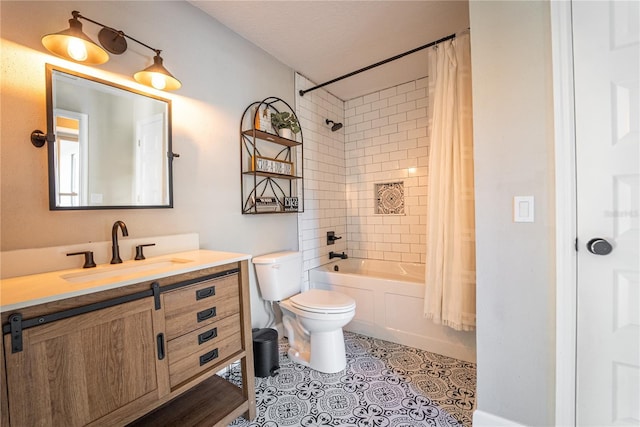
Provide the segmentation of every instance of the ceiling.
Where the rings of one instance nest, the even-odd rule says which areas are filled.
[[[232,30],[311,80],[319,84],[463,30],[469,27],[468,1],[405,1],[389,0],[367,1],[206,1],[190,0],[190,2]],[[426,49],[325,87],[332,94],[344,101],[426,76]]]

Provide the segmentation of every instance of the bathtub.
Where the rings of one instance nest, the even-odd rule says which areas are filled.
[[[423,317],[424,291],[424,264],[407,263],[352,258],[344,260],[338,260],[309,271],[309,287],[339,291],[356,299],[356,313],[354,319],[344,328],[349,331],[421,349],[475,363],[476,359],[475,340],[475,332],[459,332],[445,326],[439,325]]]

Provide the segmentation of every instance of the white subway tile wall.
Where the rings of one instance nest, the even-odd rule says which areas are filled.
[[[341,252],[347,250],[346,209],[346,178],[344,140],[344,128],[334,132],[324,120],[328,119],[338,123],[344,123],[344,102],[323,89],[319,89],[296,98],[296,111],[304,134],[304,213],[298,215],[299,248],[303,252],[304,272],[328,262],[329,251]],[[296,94],[301,89],[308,89],[316,84],[296,73]],[[336,236],[342,236],[334,245],[327,245],[327,231],[334,231]]]
[[[352,257],[424,263],[426,239],[426,214],[428,154],[427,77],[390,88],[345,102],[345,143],[347,222],[347,242],[348,254]],[[405,215],[376,214],[375,184],[400,181],[404,183]]]
[[[299,215],[299,242],[303,255],[305,271],[327,263],[329,251],[346,252],[351,257],[425,263],[428,147],[427,77],[343,102],[322,88],[296,98],[296,109],[304,134],[304,170],[305,212]],[[376,183],[404,182],[405,215],[376,214]],[[296,73],[296,94],[301,89],[308,89],[316,84]],[[333,231],[344,238],[330,246],[326,245],[326,231]],[[332,133],[324,119],[345,123],[341,130]]]

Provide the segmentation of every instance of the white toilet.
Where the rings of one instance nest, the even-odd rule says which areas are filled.
[[[348,296],[334,291],[315,289],[301,292],[301,278],[302,266],[301,253],[287,251],[269,254],[253,258],[259,286],[264,300],[278,302],[283,314],[283,323],[290,347],[288,354],[289,358],[296,362],[321,372],[332,373],[344,370],[346,366],[345,346],[342,328],[354,318],[356,305],[355,300]]]

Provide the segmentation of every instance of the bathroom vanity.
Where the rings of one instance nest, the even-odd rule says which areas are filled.
[[[254,374],[249,297],[247,255],[198,250],[138,261],[130,261],[116,266],[102,265],[97,268],[68,270],[2,280],[1,299],[2,304],[3,350],[0,354],[2,387],[1,426],[52,425],[78,426],[89,425],[136,425],[225,426],[240,415],[252,420],[255,416]],[[241,366],[242,386],[233,385],[215,373],[238,360]]]

